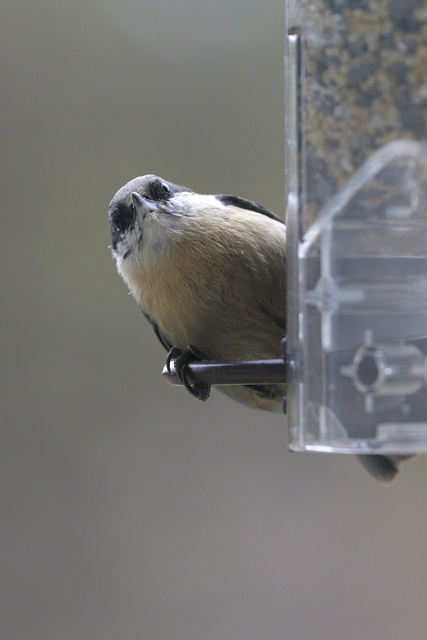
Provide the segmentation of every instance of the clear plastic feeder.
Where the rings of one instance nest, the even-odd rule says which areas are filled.
[[[296,372],[288,385],[288,415],[290,449],[358,453],[405,454],[427,452],[427,147],[424,141],[427,136],[427,0],[403,2],[396,0],[288,0],[287,7],[286,84],[286,166],[289,286],[288,297],[288,350]]]

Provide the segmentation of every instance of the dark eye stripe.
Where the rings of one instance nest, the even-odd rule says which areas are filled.
[[[172,190],[167,183],[160,179],[156,179],[151,182],[149,188],[150,196],[152,200],[158,201],[165,200],[169,199],[172,195]]]

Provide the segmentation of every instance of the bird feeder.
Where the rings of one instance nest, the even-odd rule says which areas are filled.
[[[352,453],[408,454],[427,451],[427,144],[427,0],[286,0],[286,174],[289,288],[288,295],[288,357],[293,364],[293,374],[288,383],[287,409],[290,449]]]

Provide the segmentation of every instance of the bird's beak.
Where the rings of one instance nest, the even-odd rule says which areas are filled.
[[[158,207],[157,203],[142,196],[136,192],[132,192],[131,196],[133,204],[135,208],[136,214],[136,219],[141,223],[147,213],[154,211],[158,211]]]

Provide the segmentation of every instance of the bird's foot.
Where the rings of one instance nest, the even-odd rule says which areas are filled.
[[[171,361],[173,361],[175,371],[188,392],[199,400],[206,401],[210,395],[210,385],[202,384],[191,384],[188,379],[188,364],[195,361],[208,360],[207,356],[198,349],[192,345],[187,345],[187,348],[183,351],[176,347],[172,347],[169,352],[166,361],[167,370],[171,373]]]

